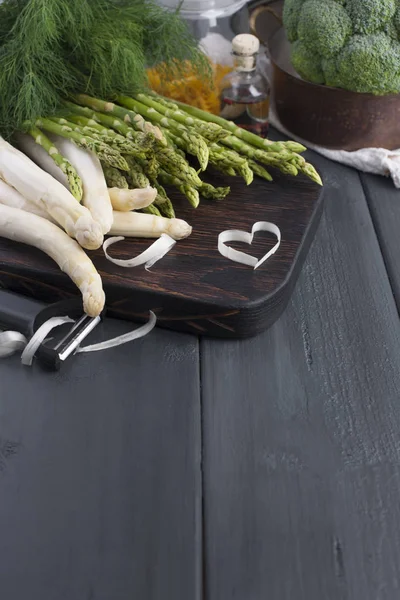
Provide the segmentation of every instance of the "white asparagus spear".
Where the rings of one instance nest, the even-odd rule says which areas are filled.
[[[99,223],[102,229],[103,234],[108,233],[112,225],[113,220],[112,213],[112,207],[107,186],[100,161],[94,153],[78,147],[73,141],[50,133],[48,136],[56,146],[61,154],[73,165],[82,181],[83,187],[83,196],[82,201],[83,205],[89,209],[95,221]]]
[[[183,220],[174,218],[170,219],[154,215],[131,212],[122,212],[114,211],[114,222],[110,234],[117,236],[149,238],[158,238],[164,233],[170,235],[173,239],[178,240],[188,237],[192,233],[192,228],[188,223]]]
[[[110,199],[114,210],[126,212],[127,211],[144,208],[153,203],[157,195],[157,190],[149,186],[145,188],[134,189],[108,188]]]
[[[0,203],[14,208],[18,208],[29,212],[47,219],[55,224],[56,222],[45,209],[44,205],[41,207],[27,200],[16,190],[1,179],[0,180]]]
[[[108,232],[111,226],[112,219],[111,215],[112,209],[110,198],[101,165],[97,157],[92,153],[76,146],[72,141],[53,134],[47,134],[59,151],[75,168],[83,183],[83,205],[89,209],[93,217],[100,225],[104,234]],[[24,134],[16,134],[15,139],[18,147],[43,169],[50,174],[69,190],[69,184],[67,177],[46,152],[31,136]]]
[[[92,262],[82,248],[61,229],[47,220],[38,216],[19,209],[0,204],[0,236],[36,247],[51,257],[59,266],[61,270],[67,274],[78,287],[82,293],[84,311],[91,317],[99,315],[104,308],[105,298],[101,279]]]
[[[69,185],[67,177],[60,168],[52,159],[43,147],[36,143],[34,139],[29,134],[17,133],[13,139],[20,150],[24,152],[29,158],[45,171],[47,172],[60,182],[65,187],[69,190]]]
[[[155,238],[160,237],[162,233],[166,233],[176,240],[182,239],[189,236],[192,230],[191,226],[185,221],[178,219],[169,219],[155,215],[132,212],[127,212],[113,211],[113,225],[110,231],[110,235],[129,237]],[[44,208],[41,208],[27,200],[18,192],[0,180],[0,203],[13,207],[21,209],[51,221],[51,217]]]
[[[24,154],[12,146],[2,138],[0,138],[0,178],[20,192],[27,199],[34,203],[40,208],[45,207],[49,213],[66,231],[72,237],[76,238],[80,245],[88,249],[94,249],[100,247],[103,241],[103,236],[100,226],[92,217],[88,209],[78,203],[69,191],[49,174],[41,169]]]

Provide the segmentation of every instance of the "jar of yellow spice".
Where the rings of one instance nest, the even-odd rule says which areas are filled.
[[[231,26],[231,18],[234,14],[236,26],[246,33],[249,29],[248,12],[246,0],[184,0],[179,5],[180,13],[187,23],[190,30],[199,42],[200,46],[210,61],[212,77],[204,80],[187,62],[180,71],[184,74],[181,78],[167,81],[156,69],[151,69],[148,73],[151,87],[157,92],[168,97],[184,102],[216,114],[220,113],[220,99],[221,83],[223,79],[233,69],[233,61],[231,51],[231,42],[234,35]],[[165,7],[176,10],[178,6],[177,0],[157,0]]]

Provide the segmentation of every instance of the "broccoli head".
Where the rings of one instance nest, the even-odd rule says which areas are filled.
[[[394,16],[396,9],[396,0],[348,0],[346,4],[346,9],[352,21],[355,33],[359,33],[368,34],[376,32],[384,27]]]
[[[299,19],[301,11],[303,5],[306,0],[285,0],[283,10],[283,21],[287,36],[289,41],[293,42],[297,40],[298,36],[297,31]]]
[[[284,0],[283,13],[283,22],[289,42],[295,42],[298,38],[298,28],[299,20],[303,5],[307,0]],[[348,1],[346,0],[330,0],[330,1],[343,5]],[[319,2],[319,9],[321,6],[325,2]]]
[[[321,84],[325,83],[325,79],[321,64],[321,58],[316,53],[311,51],[299,40],[292,44],[291,51],[291,60],[294,68],[300,76],[312,82]]]
[[[381,95],[391,93],[398,93],[400,89],[400,44],[392,41],[383,33],[368,35],[357,35],[353,36],[340,54],[337,64],[338,76],[341,86],[354,91]]]
[[[349,16],[344,7],[333,0],[326,0],[322,3],[318,0],[307,0],[304,4],[301,11],[298,23],[298,38],[312,51],[317,53],[322,56],[327,57],[338,53],[352,33],[352,24]]]
[[[301,77],[316,83],[321,83],[354,91],[379,95],[391,93],[400,93],[400,0],[285,0],[283,20],[288,37],[292,44],[292,64]]]

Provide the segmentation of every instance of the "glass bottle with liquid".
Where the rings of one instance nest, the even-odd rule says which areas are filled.
[[[239,124],[251,129],[264,136],[268,134],[268,127],[270,96],[270,87],[267,80],[257,70],[257,58],[260,46],[258,38],[250,34],[239,34],[232,41],[232,52],[234,59],[234,70],[223,78],[220,86],[221,108],[220,114],[224,119],[234,120]]]

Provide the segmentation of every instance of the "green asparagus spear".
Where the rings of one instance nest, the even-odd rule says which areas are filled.
[[[153,155],[144,159],[139,157],[135,157],[136,162],[141,166],[145,174],[151,182],[153,185],[157,178],[159,172],[160,166],[159,162],[157,159],[156,155]]]
[[[154,109],[135,99],[124,96],[118,96],[117,101],[125,107],[138,113],[162,127],[166,128],[184,140],[186,144],[185,148],[187,152],[197,157],[202,170],[205,170],[208,164],[209,152],[207,142],[199,133],[188,130],[184,125],[165,116]]]
[[[285,149],[285,142],[272,142],[238,126],[232,121],[226,120],[216,115],[207,112],[195,107],[176,101],[176,103],[181,110],[192,116],[205,121],[218,124],[223,128],[229,131],[238,138],[254,146],[267,151],[279,152]]]
[[[171,175],[165,171],[161,170],[159,175],[159,179],[163,185],[170,185],[176,187],[189,201],[191,205],[195,208],[199,205],[200,199],[198,190],[192,186],[186,184],[176,176]]]
[[[183,180],[188,184],[197,187],[201,185],[201,180],[195,170],[178,154],[170,147],[157,148],[156,155],[157,159],[165,171]]]
[[[87,127],[94,131],[100,135],[114,137],[118,135],[113,130],[106,127],[94,119],[81,115],[70,114],[64,117],[66,124],[73,124],[80,128]]]
[[[132,184],[132,187],[137,188],[145,188],[150,186],[150,182],[148,178],[145,174],[142,166],[131,156],[124,156],[129,166],[129,177]]]
[[[131,148],[130,154],[132,155],[145,154],[153,151],[154,147],[154,136],[150,133],[134,132],[135,136],[125,135],[117,132],[112,128],[106,126],[95,119],[80,115],[72,115],[67,119],[81,127],[88,127],[95,130],[99,134],[118,142],[121,152],[126,148]],[[132,129],[127,127],[129,133],[131,133]],[[111,118],[113,122],[116,119]]]
[[[157,216],[162,216],[161,212],[158,209],[154,204],[152,204],[148,206],[141,209],[141,212],[154,215]]]
[[[39,145],[45,150],[55,163],[67,177],[70,190],[73,196],[80,202],[83,196],[83,187],[82,182],[76,170],[72,165],[65,157],[61,155],[56,147],[48,137],[37,127],[33,126],[26,131],[35,141]]]
[[[272,181],[273,179],[272,177],[266,169],[256,162],[252,160],[248,160],[249,165],[253,172],[258,176],[268,181]]]
[[[162,128],[162,130],[166,138],[172,144],[170,144],[179,155],[185,158],[185,152],[190,153],[188,154],[196,155],[196,150],[191,144],[191,134],[189,137],[188,132],[181,131],[180,135],[176,135],[173,131]],[[208,150],[208,160],[209,158],[209,148]]]
[[[173,110],[179,110],[179,108],[177,104],[171,99],[161,96],[155,92],[151,90],[147,91],[147,93],[149,96],[153,97],[156,101]]]
[[[273,153],[264,151],[253,147],[248,144],[243,142],[234,136],[230,136],[224,139],[222,143],[251,159],[273,167],[277,168],[286,174],[296,176],[298,173],[298,168],[287,160],[284,156],[282,160],[281,153],[277,152]]]
[[[114,187],[122,189],[128,189],[129,187],[126,177],[117,169],[113,167],[109,167],[107,164],[102,164],[104,174],[108,187],[110,188]]]
[[[182,158],[186,158],[185,151],[174,142],[168,131],[163,129],[163,133],[168,143],[168,145],[172,147],[176,153],[178,153]],[[186,145],[184,144],[183,148],[186,148]]]
[[[100,99],[94,98],[84,94],[80,94],[75,97],[76,102],[81,105],[88,107],[96,111],[104,113],[107,115],[112,115],[119,118],[128,125],[139,131],[146,133],[153,133],[156,139],[160,140],[161,142],[166,143],[159,128],[148,122],[141,115],[121,106],[119,106],[111,102],[107,102]]]
[[[76,117],[72,117],[73,121],[68,121],[67,119],[58,117],[52,117],[51,120],[61,125],[69,127],[74,131],[89,136],[102,142],[119,152],[136,156],[145,156],[151,149],[151,144],[150,139],[147,144],[139,146],[132,141],[110,129],[103,127],[94,120],[86,119],[86,117],[77,117],[80,121],[84,120],[87,122],[80,125],[75,122]]]
[[[77,145],[93,152],[98,156],[98,158],[110,166],[113,166],[124,171],[128,171],[129,168],[125,160],[120,153],[103,142],[82,134],[65,125],[61,125],[49,119],[41,118],[36,121],[36,126],[40,128],[68,139],[74,141]]]
[[[224,199],[230,192],[230,186],[224,187],[214,187],[213,185],[203,182],[202,186],[198,189],[201,195],[208,199],[219,200]]]
[[[253,173],[249,167],[247,160],[233,152],[221,152],[210,149],[210,163],[214,166],[219,167],[223,166],[226,169],[232,167],[236,173],[243,177],[243,178],[248,186],[253,181]]]
[[[173,109],[160,102],[155,98],[142,93],[135,96],[138,101],[168,118],[178,122],[189,128],[192,128],[206,139],[213,142],[216,142],[221,140],[228,135],[227,130],[214,123],[205,121],[191,116],[182,111],[177,107]]]
[[[153,204],[158,208],[162,215],[169,218],[175,218],[175,213],[173,205],[164,188],[160,183],[156,182],[155,181],[154,186],[157,190],[158,194]]]
[[[109,129],[115,130],[118,133],[129,139],[133,140],[137,143],[142,143],[143,140],[153,136],[154,141],[156,138],[149,132],[143,133],[142,131],[138,131],[134,129],[118,117],[95,111],[85,106],[81,106],[70,102],[65,102],[64,104],[66,108],[70,110],[72,114],[93,120]]]
[[[238,175],[238,174],[232,166],[228,166],[223,162],[217,162],[219,163],[214,163],[212,166],[218,171],[225,175],[231,176],[234,177]]]
[[[306,164],[302,166],[298,169],[313,181],[319,185],[323,186],[323,184],[322,180],[320,176],[314,167],[309,163],[304,163]]]
[[[307,149],[305,146],[300,143],[294,141],[288,140],[290,141],[280,142],[284,144],[286,149],[292,152],[298,153],[302,153],[306,151]]]

